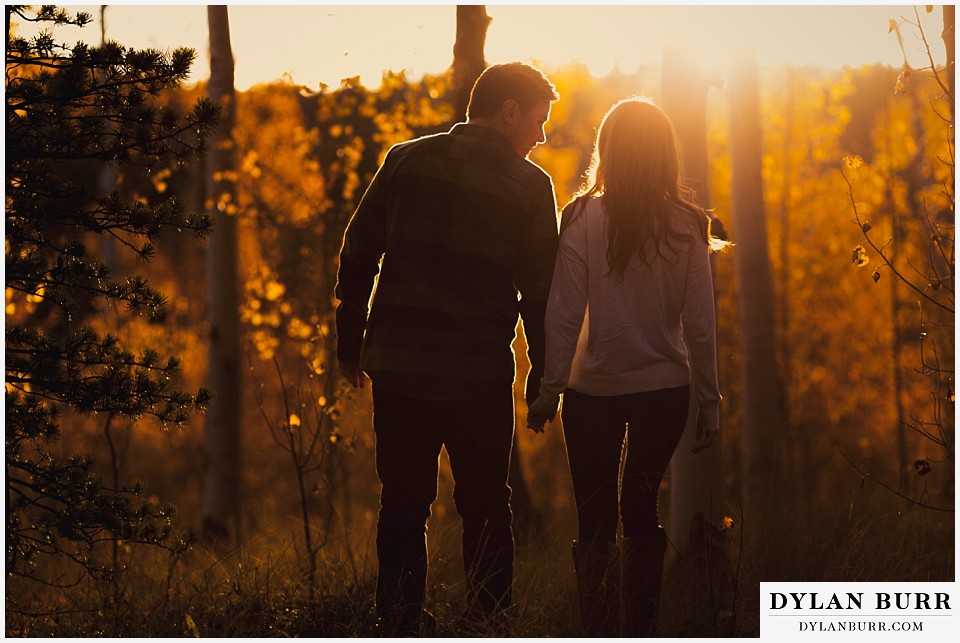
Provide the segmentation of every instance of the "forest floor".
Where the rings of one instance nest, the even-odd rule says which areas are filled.
[[[37,584],[7,583],[6,635],[36,637],[161,637],[377,637],[373,607],[375,568],[371,533],[354,536],[351,546],[329,544],[318,552],[318,572],[312,593],[294,544],[280,545],[279,535],[264,535],[231,552],[216,552],[197,546],[179,558],[143,549],[125,550],[123,570],[116,581],[85,582],[64,591]],[[759,574],[752,562],[766,550],[777,559],[767,580],[849,581],[902,580],[931,581],[954,580],[953,519],[924,513],[875,510],[836,516],[786,539],[771,534],[769,541],[745,549],[736,528],[725,533],[730,536],[712,551],[717,555],[696,561],[668,559],[660,618],[661,637],[755,637],[759,635]],[[534,539],[518,532],[513,615],[504,634],[513,637],[581,637],[575,580],[566,528],[540,531],[558,537]],[[430,532],[431,563],[426,607],[438,618],[438,637],[455,637],[464,605],[464,586],[458,524],[450,518]]]

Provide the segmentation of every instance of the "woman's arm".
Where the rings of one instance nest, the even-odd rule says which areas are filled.
[[[531,407],[528,416],[528,426],[539,423],[539,429],[547,419],[552,419],[558,408],[560,395],[567,385],[588,301],[587,240],[587,218],[574,210],[584,207],[574,202],[564,208],[560,241],[546,312],[545,322],[546,352],[544,377],[541,382],[539,397]]]
[[[689,254],[682,311],[682,323],[692,371],[692,378],[700,413],[699,423],[707,431],[719,431],[719,403],[721,399],[718,382],[716,348],[715,301],[708,246],[703,240],[697,239]]]

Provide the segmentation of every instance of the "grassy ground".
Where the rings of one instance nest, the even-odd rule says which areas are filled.
[[[175,561],[154,552],[143,555],[120,578],[119,599],[110,583],[86,583],[63,593],[34,585],[30,594],[21,591],[29,586],[8,586],[7,635],[39,637],[138,636],[268,637],[277,636],[369,637],[377,634],[373,612],[375,565],[369,551],[348,553],[345,548],[320,550],[320,573],[312,600],[307,580],[291,547],[275,548],[270,538],[262,538],[236,551],[219,553],[195,547],[185,558]],[[516,571],[514,619],[509,634],[515,636],[575,636],[578,632],[574,581],[571,562],[547,550],[528,548],[519,552]],[[464,587],[461,558],[456,546],[460,535],[449,531],[432,537],[428,608],[438,618],[438,636],[457,636],[457,623],[464,607]]]
[[[7,577],[6,635],[10,636],[237,637],[368,637],[377,635],[373,614],[375,563],[372,529],[365,528],[329,543],[319,551],[317,584],[312,595],[291,531],[261,533],[236,550],[215,552],[198,546],[179,558],[143,548],[125,549],[122,557],[125,567],[116,583],[84,581],[64,591]],[[665,573],[659,634],[672,637],[756,637],[759,633],[759,580],[848,581],[930,581],[954,579],[954,516],[907,510],[879,493],[839,509],[827,510],[801,523],[770,530],[767,537],[744,543],[737,528],[725,532],[709,557],[673,560]],[[572,524],[549,524],[536,536],[518,532],[514,617],[507,635],[523,637],[581,637],[570,545]],[[427,607],[438,617],[438,636],[457,636],[456,624],[464,606],[464,585],[459,545],[459,523],[454,513],[437,508],[429,532],[431,562]],[[67,578],[65,570],[47,569],[48,578]]]

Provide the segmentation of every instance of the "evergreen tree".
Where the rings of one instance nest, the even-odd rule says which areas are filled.
[[[139,261],[151,259],[158,236],[165,230],[189,231],[202,238],[211,232],[211,220],[205,214],[189,214],[171,197],[154,202],[118,194],[97,195],[95,175],[107,164],[153,172],[184,163],[203,150],[205,137],[218,119],[218,107],[200,100],[188,114],[160,106],[158,98],[184,81],[196,54],[180,48],[168,54],[153,50],[132,50],[110,41],[98,47],[59,44],[48,29],[29,39],[12,34],[11,22],[85,26],[91,16],[46,6],[34,11],[19,5],[6,7],[6,269],[7,315],[5,352],[6,410],[6,570],[9,577],[36,577],[44,554],[75,562],[80,576],[109,577],[112,569],[98,562],[98,545],[119,540],[175,547],[181,542],[172,535],[172,508],[156,508],[143,497],[140,487],[114,488],[99,479],[90,456],[59,456],[55,448],[62,414],[137,421],[151,416],[163,424],[180,425],[205,406],[209,392],[186,393],[175,388],[179,362],[152,349],[133,354],[116,335],[95,331],[88,318],[96,306],[114,305],[157,322],[164,320],[166,298],[138,275],[116,275],[94,255],[97,239],[108,237]],[[64,586],[77,579],[60,579]]]

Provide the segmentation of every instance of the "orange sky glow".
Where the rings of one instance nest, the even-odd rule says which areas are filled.
[[[616,67],[629,74],[642,65],[658,65],[665,42],[681,46],[704,65],[723,67],[734,53],[751,46],[762,65],[816,65],[826,67],[856,66],[878,62],[899,67],[904,59],[895,34],[889,32],[889,21],[904,18],[916,22],[914,7],[899,5],[778,5],[703,6],[623,4],[600,6],[554,4],[518,5],[493,3],[486,6],[491,19],[485,55],[490,63],[518,60],[537,63],[547,69],[582,61],[594,75],[604,75]],[[236,62],[236,86],[241,89],[282,78],[315,90],[322,83],[335,86],[343,78],[359,75],[364,85],[376,87],[384,70],[405,70],[410,78],[443,71],[450,64],[455,33],[455,6],[451,4],[384,5],[308,4],[266,6],[243,2],[230,5],[231,34]],[[209,73],[205,6],[194,4],[165,5],[111,4],[106,11],[106,35],[130,47],[168,49],[183,45],[196,49],[198,56],[191,81],[204,80]],[[95,21],[83,29],[59,29],[60,37],[67,41],[100,42],[100,6],[69,5],[70,10],[90,11]],[[929,15],[921,5],[917,8],[936,61],[943,61],[942,24],[939,5]],[[916,67],[928,65],[923,45],[909,25],[904,25],[903,39],[909,62]]]

